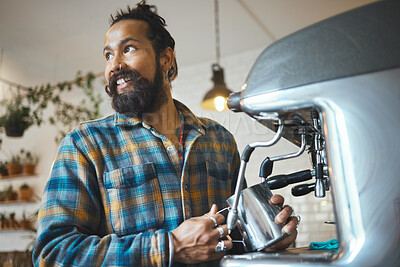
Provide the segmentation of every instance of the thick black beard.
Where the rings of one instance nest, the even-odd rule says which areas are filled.
[[[109,91],[108,93],[111,97],[113,109],[119,113],[126,115],[130,117],[141,118],[143,114],[152,113],[156,111],[167,102],[167,96],[163,84],[163,76],[159,66],[157,66],[156,74],[153,82],[149,81],[148,79],[144,78],[135,70],[123,70],[114,74],[110,79],[109,84]],[[134,89],[126,91],[118,95],[116,82],[121,77],[130,78]]]

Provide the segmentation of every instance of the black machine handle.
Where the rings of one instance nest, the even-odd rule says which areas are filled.
[[[262,163],[260,168],[259,177],[263,178],[267,178],[272,172],[273,168],[273,160],[272,162],[268,156]]]
[[[273,176],[267,179],[266,181],[268,185],[271,190],[275,189],[279,189],[284,187],[290,184],[306,181],[312,179],[312,175],[310,170],[305,170],[286,175],[281,175]]]
[[[291,191],[293,196],[302,196],[307,194],[313,191],[314,191],[315,187],[315,183],[311,183],[313,184],[304,184],[298,185],[293,187]]]

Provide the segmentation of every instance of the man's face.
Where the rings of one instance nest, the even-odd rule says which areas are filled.
[[[165,91],[163,87],[163,77],[161,71],[160,63],[156,61],[156,55],[150,40],[146,37],[147,23],[143,21],[130,19],[120,21],[113,25],[108,31],[105,38],[104,47],[104,54],[106,61],[105,77],[108,84],[113,107],[118,112],[134,117],[141,117],[143,113],[155,112],[160,106],[166,102],[166,98]]]
[[[145,21],[129,19],[120,21],[113,25],[107,32],[104,43],[104,56],[106,60],[105,77],[108,83],[113,74],[115,74],[120,69],[126,69],[136,70],[144,78],[153,81],[156,69],[156,56],[150,40],[146,36],[147,29],[148,25]],[[117,86],[118,93],[128,90],[132,90],[132,83],[128,81],[129,82],[123,82]]]

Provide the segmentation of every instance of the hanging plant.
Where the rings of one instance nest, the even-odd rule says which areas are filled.
[[[30,87],[17,86],[19,89],[24,90],[24,94],[18,94],[18,97],[14,98],[7,102],[3,101],[0,105],[5,108],[5,114],[0,117],[0,133],[5,130],[7,136],[22,136],[25,130],[34,125],[41,126],[42,122],[48,121],[50,125],[56,125],[59,129],[59,134],[56,138],[57,143],[74,127],[80,122],[97,118],[100,116],[99,108],[102,101],[101,95],[94,92],[93,82],[95,78],[103,75],[102,73],[96,74],[89,72],[86,76],[82,76],[79,71],[76,78],[72,81],[59,83],[55,85],[48,84],[40,86]],[[66,93],[79,88],[83,91],[82,100],[78,103],[69,103],[62,98]],[[54,115],[44,119],[44,111],[48,108],[50,104],[54,105],[55,111]],[[0,147],[2,140],[0,136]]]
[[[60,95],[55,95],[51,100],[55,107],[55,111],[54,116],[49,117],[48,120],[51,125],[56,125],[60,131],[56,138],[56,142],[60,142],[63,137],[80,122],[95,119],[100,116],[100,105],[102,101],[102,98],[100,94],[95,94],[93,83],[96,77],[93,73],[89,73],[85,76],[81,76],[81,72],[78,72],[77,77],[74,82],[59,83],[57,86],[60,92],[67,91],[71,91],[74,87],[81,89],[84,93],[84,98],[77,104],[72,104],[61,100]]]
[[[5,113],[0,118],[0,126],[4,128],[7,136],[15,137],[19,137],[23,136],[24,131],[28,128],[35,123],[40,125],[41,121],[37,118],[31,116],[31,110],[30,106],[22,104],[22,100],[23,100],[19,94],[18,96],[2,104],[5,108]]]

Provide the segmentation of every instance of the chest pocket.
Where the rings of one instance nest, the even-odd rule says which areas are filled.
[[[231,173],[232,173],[231,166],[228,162],[206,161],[207,174],[208,192],[209,203],[210,205],[214,203],[217,204],[218,208],[220,209],[227,206],[226,199],[230,197],[231,193],[231,184],[232,180]]]
[[[115,233],[119,235],[132,234],[157,227],[164,223],[164,209],[160,187],[154,164],[150,163],[148,164],[136,165],[114,170],[104,174],[104,184],[107,190],[108,202],[110,209],[111,224]]]

